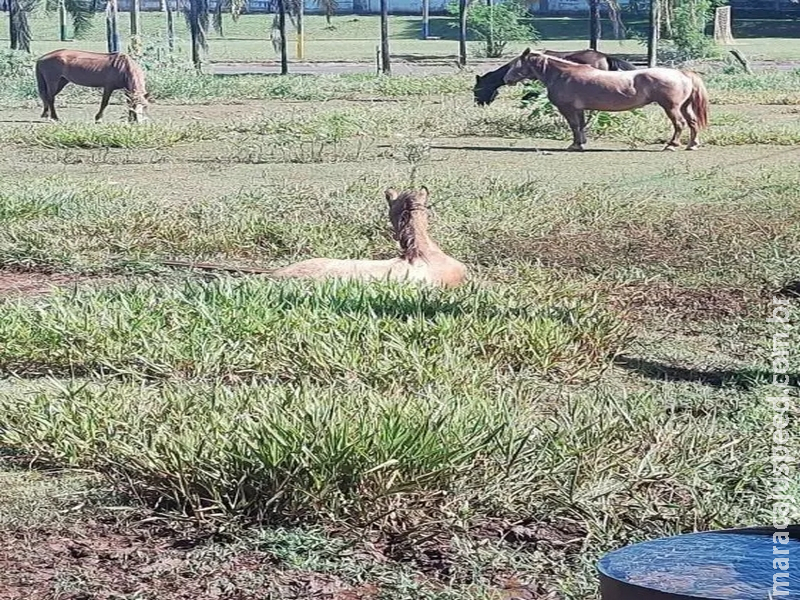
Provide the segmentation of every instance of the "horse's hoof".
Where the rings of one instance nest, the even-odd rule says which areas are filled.
[[[579,145],[573,145],[575,144],[571,145],[567,148],[567,151],[573,151],[580,152],[584,151],[584,147]]]
[[[697,144],[695,145],[687,146],[686,149],[688,151],[696,150],[699,149],[699,144]]]
[[[678,146],[671,145],[667,145],[663,150],[664,151],[676,151],[678,148]]]

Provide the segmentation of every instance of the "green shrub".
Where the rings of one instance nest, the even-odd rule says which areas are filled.
[[[716,54],[716,46],[713,39],[705,33],[707,25],[712,21],[716,4],[711,0],[683,0],[674,7],[671,32],[671,39],[666,47],[667,51],[672,50],[674,62],[712,57]]]
[[[484,52],[487,57],[492,58],[501,57],[508,42],[522,40],[534,43],[538,40],[538,35],[534,28],[524,20],[529,19],[529,13],[524,5],[514,0],[490,5],[481,2],[477,2],[469,6],[467,14],[467,28],[471,33],[484,42]],[[458,18],[459,12],[459,7],[457,3],[448,4],[448,12]],[[458,23],[450,23],[454,27],[459,27]]]

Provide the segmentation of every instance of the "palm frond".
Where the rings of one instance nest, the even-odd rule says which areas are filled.
[[[333,15],[334,15],[339,8],[338,0],[314,0],[319,9],[323,11],[328,19]]]
[[[10,28],[11,48],[21,50],[30,54],[30,45],[32,38],[32,34],[28,19],[28,15],[36,6],[38,0],[8,0],[8,8],[10,15]]]
[[[208,51],[207,34],[209,27],[209,13],[207,0],[189,0],[184,4],[183,11],[187,26],[192,34],[196,36],[198,43],[204,51]]]
[[[604,0],[607,6],[609,19],[611,20],[615,38],[619,40],[625,38],[628,33],[622,18],[622,9],[617,0]]]
[[[247,7],[247,0],[229,0],[230,6],[230,11],[233,21],[236,22],[241,14],[246,11]]]
[[[64,0],[65,9],[72,19],[73,31],[74,38],[83,39],[93,26],[95,13],[92,0]]]
[[[218,0],[216,7],[212,15],[212,25],[214,29],[220,36],[224,37],[223,24],[223,12],[229,9],[230,5],[230,0]]]

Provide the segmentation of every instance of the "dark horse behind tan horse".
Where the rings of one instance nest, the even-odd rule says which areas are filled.
[[[636,66],[622,59],[590,49],[575,51],[563,51],[545,50],[541,53],[551,56],[555,56],[579,64],[586,64],[597,69],[615,71],[636,70]],[[514,61],[510,62],[481,76],[477,74],[473,94],[475,103],[482,106],[491,104],[496,98],[500,87],[505,85],[503,79]]]
[[[60,49],[46,54],[37,60],[35,69],[38,91],[44,107],[41,117],[58,121],[54,101],[56,96],[69,83],[87,87],[103,88],[103,95],[99,111],[95,117],[95,121],[100,121],[114,90],[121,89],[125,91],[128,107],[128,121],[139,122],[144,119],[144,110],[148,105],[150,97],[145,88],[145,78],[143,70],[130,56],[122,53],[100,53],[85,51]]]
[[[628,111],[653,103],[660,105],[673,123],[674,133],[664,150],[672,150],[680,146],[681,133],[688,122],[691,135],[687,150],[694,150],[699,146],[698,131],[708,126],[708,95],[704,84],[696,73],[667,68],[649,68],[623,72],[602,71],[537,52],[531,52],[528,47],[512,64],[504,78],[505,84],[514,85],[522,80],[533,79],[541,81],[547,89],[549,99],[569,123],[574,138],[569,150],[582,150],[586,140],[585,130],[586,124],[584,110],[617,111]]]

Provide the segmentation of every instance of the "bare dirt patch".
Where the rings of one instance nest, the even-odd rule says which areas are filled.
[[[104,278],[69,274],[50,274],[31,272],[0,271],[0,299],[26,296],[38,296],[50,293],[57,289],[88,283],[96,284],[109,283],[114,280],[108,277]]]
[[[201,550],[209,539],[184,537],[169,528],[122,527],[97,521],[85,521],[64,531],[26,531],[5,535],[0,542],[0,600],[59,598],[63,600],[110,600],[122,597],[157,598],[164,600],[211,598],[246,600],[266,597],[311,598],[346,600],[373,598],[376,590],[368,586],[352,586],[331,575],[279,569],[270,553],[251,550],[233,552]]]
[[[381,589],[380,581],[352,584],[334,574],[286,567],[272,552],[238,547],[225,537],[193,534],[163,526],[127,526],[95,519],[77,521],[60,529],[35,528],[4,533],[0,542],[0,600],[41,600],[55,598],[62,600],[110,600],[122,597],[157,598],[164,600],[215,598],[246,600],[266,597],[335,600],[366,600],[379,597]],[[453,584],[472,587],[471,570],[459,564],[450,541],[443,534],[415,540],[385,537],[377,543],[353,550],[366,561],[375,564],[406,563],[434,589]],[[502,541],[522,552],[573,554],[579,550],[586,532],[567,522],[516,524],[495,520],[478,525],[471,533],[476,541]],[[492,578],[490,598],[529,599],[549,597],[550,591],[537,583],[521,582],[510,573],[497,571]]]
[[[687,321],[712,321],[751,316],[762,310],[767,301],[759,291],[734,288],[690,288],[668,283],[637,283],[627,285],[615,286],[607,290],[609,301],[612,307],[626,312],[630,320],[639,321],[676,318]]]

